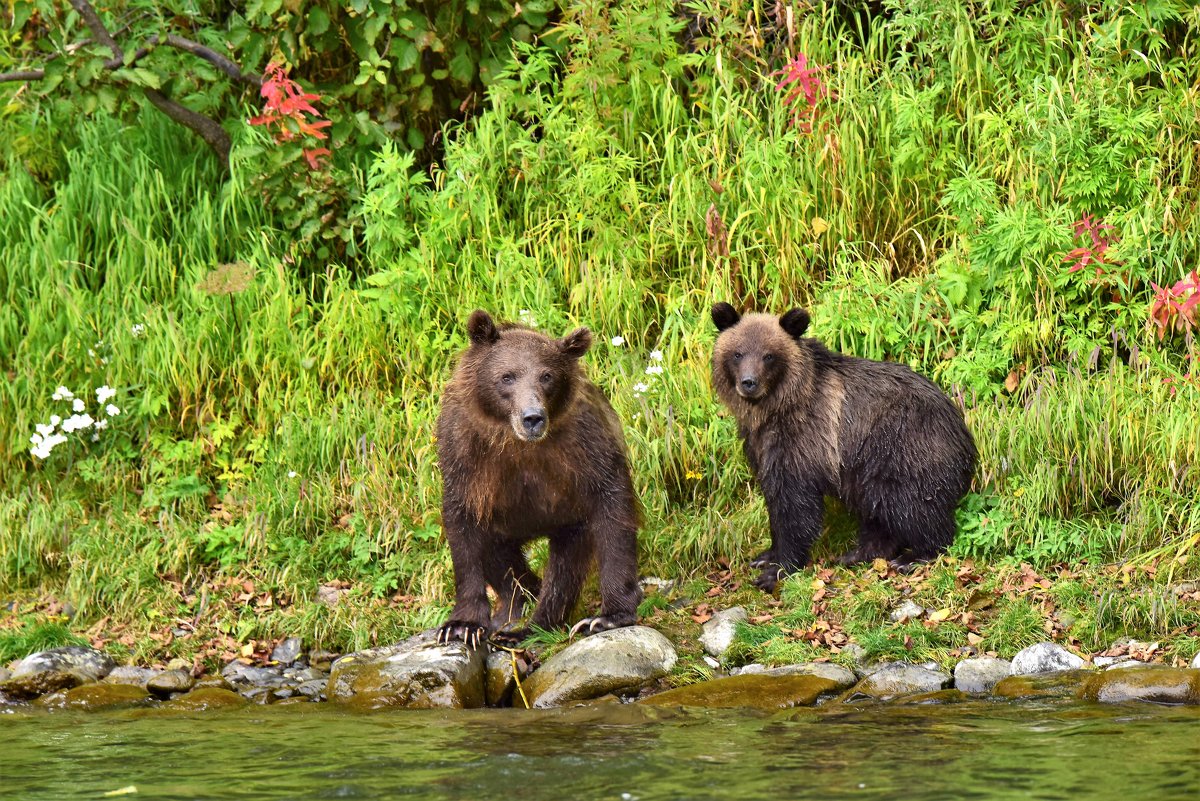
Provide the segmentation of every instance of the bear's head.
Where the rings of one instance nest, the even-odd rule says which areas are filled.
[[[712,307],[712,319],[719,332],[713,355],[713,380],[718,393],[727,404],[740,401],[754,406],[767,400],[785,382],[796,378],[795,371],[804,369],[805,361],[799,341],[807,329],[810,319],[806,310],[795,308],[778,317],[766,314],[753,313],[742,316],[730,304],[721,302]]]
[[[487,416],[498,422],[507,422],[516,438],[526,442],[538,442],[548,435],[556,418],[568,408],[581,377],[578,360],[590,348],[592,337],[588,328],[580,328],[557,340],[531,329],[511,324],[497,325],[486,311],[475,310],[468,320],[468,332],[471,343],[466,359],[474,384],[472,391],[478,406]]]

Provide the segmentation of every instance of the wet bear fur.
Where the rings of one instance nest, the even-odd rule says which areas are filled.
[[[819,341],[803,336],[811,319],[804,309],[792,309],[780,317],[764,314],[741,315],[728,303],[717,303],[711,314],[719,333],[713,353],[713,380],[717,395],[736,417],[746,457],[766,500],[772,546],[752,564],[764,568],[754,583],[771,593],[783,573],[805,566],[823,525],[824,496],[836,497],[859,521],[858,545],[840,559],[847,564],[882,558],[902,565],[935,557],[952,543],[955,533],[954,511],[972,481],[977,455],[975,444],[958,409],[936,385],[903,365],[851,357],[830,351]]]
[[[544,629],[560,628],[575,605],[593,560],[598,561],[601,614],[580,621],[573,630],[587,633],[634,624],[641,592],[638,580],[636,535],[639,519],[620,421],[602,392],[586,378],[578,362],[591,345],[591,333],[583,327],[558,340],[514,323],[497,326],[486,312],[477,310],[468,319],[469,345],[444,392],[437,427],[439,461],[443,477],[443,528],[451,549],[456,588],[456,603],[447,622],[439,630],[439,641],[462,640],[475,647],[487,633],[501,642],[520,641],[529,631],[515,626],[524,617],[526,596],[538,599],[530,622]],[[531,572],[522,547],[536,538],[548,538],[549,552],[544,579]],[[485,590],[489,584],[499,600],[493,612]]]

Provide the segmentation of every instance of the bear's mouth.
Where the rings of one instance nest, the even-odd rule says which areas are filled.
[[[765,392],[761,385],[752,390],[745,390],[739,385],[734,388],[740,398],[745,400],[754,403],[762,399]]]

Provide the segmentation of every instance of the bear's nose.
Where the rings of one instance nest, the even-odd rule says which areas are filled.
[[[546,423],[544,414],[540,411],[525,411],[522,416],[522,423],[527,433],[533,436],[540,436],[545,429]]]
[[[756,390],[758,386],[758,382],[756,379],[747,377],[740,380],[740,385],[743,391],[748,392],[752,392]]]

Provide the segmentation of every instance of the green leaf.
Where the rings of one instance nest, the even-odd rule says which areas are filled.
[[[311,36],[318,36],[326,32],[329,28],[331,20],[327,12],[319,6],[313,6],[308,12],[306,32]]]

